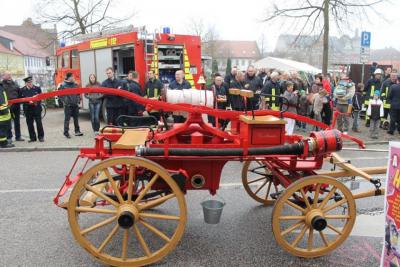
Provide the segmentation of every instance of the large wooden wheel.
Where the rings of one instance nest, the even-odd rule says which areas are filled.
[[[260,161],[256,160],[257,161],[246,161],[243,166],[242,173],[242,181],[244,188],[250,197],[259,202],[265,205],[271,205],[275,203],[275,199],[271,197],[271,194],[277,194],[280,187],[281,191],[283,188],[279,185],[275,185],[271,171]]]
[[[351,192],[344,184],[330,177],[316,175],[303,178],[290,185],[278,199],[274,208],[272,215],[272,229],[277,243],[285,250],[296,256],[309,258],[321,256],[333,250],[341,244],[349,235],[355,222],[356,214],[356,208],[354,199]],[[294,194],[302,195],[303,202],[293,199]]]
[[[183,234],[186,221],[186,204],[182,191],[166,170],[159,165],[146,159],[131,157],[121,157],[105,160],[90,168],[79,180],[72,191],[68,206],[68,217],[71,230],[78,243],[96,258],[109,265],[116,266],[141,266],[150,264],[158,261],[165,256],[177,245]]]

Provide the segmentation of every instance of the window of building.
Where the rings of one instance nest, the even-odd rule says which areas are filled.
[[[75,49],[71,51],[71,68],[74,69],[78,69],[79,67],[79,63],[78,50]]]
[[[70,60],[69,60],[70,58],[69,51],[65,51],[64,53],[63,51],[62,58],[62,68],[70,68]]]

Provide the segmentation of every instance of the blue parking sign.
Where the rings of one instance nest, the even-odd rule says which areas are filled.
[[[370,47],[371,39],[371,32],[365,32],[365,31],[361,33],[361,46],[368,47]]]

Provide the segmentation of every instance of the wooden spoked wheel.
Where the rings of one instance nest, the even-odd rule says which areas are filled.
[[[150,264],[158,261],[165,256],[177,245],[183,234],[187,216],[186,206],[184,195],[179,187],[166,170],[159,165],[147,159],[131,157],[117,157],[102,161],[89,169],[78,181],[71,193],[68,208],[68,217],[71,230],[78,243],[96,258],[109,265],[116,266],[141,266]]]
[[[285,250],[296,256],[308,258],[317,257],[321,256],[333,250],[341,244],[349,235],[353,227],[356,216],[356,208],[354,199],[351,192],[344,184],[330,177],[316,175],[303,178],[290,185],[278,199],[275,205],[272,215],[272,229],[277,243]],[[304,202],[293,199],[295,194],[301,194]]]
[[[274,182],[271,171],[260,161],[246,161],[243,166],[242,173],[242,182],[245,189],[249,196],[255,200],[265,205],[271,205],[276,202],[271,196],[271,194],[275,194],[279,192],[278,188],[283,189],[280,185],[276,185]]]

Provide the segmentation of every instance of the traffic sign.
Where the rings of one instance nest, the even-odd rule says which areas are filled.
[[[361,33],[361,46],[366,47],[370,47],[371,39],[371,32],[365,32],[365,31]]]

